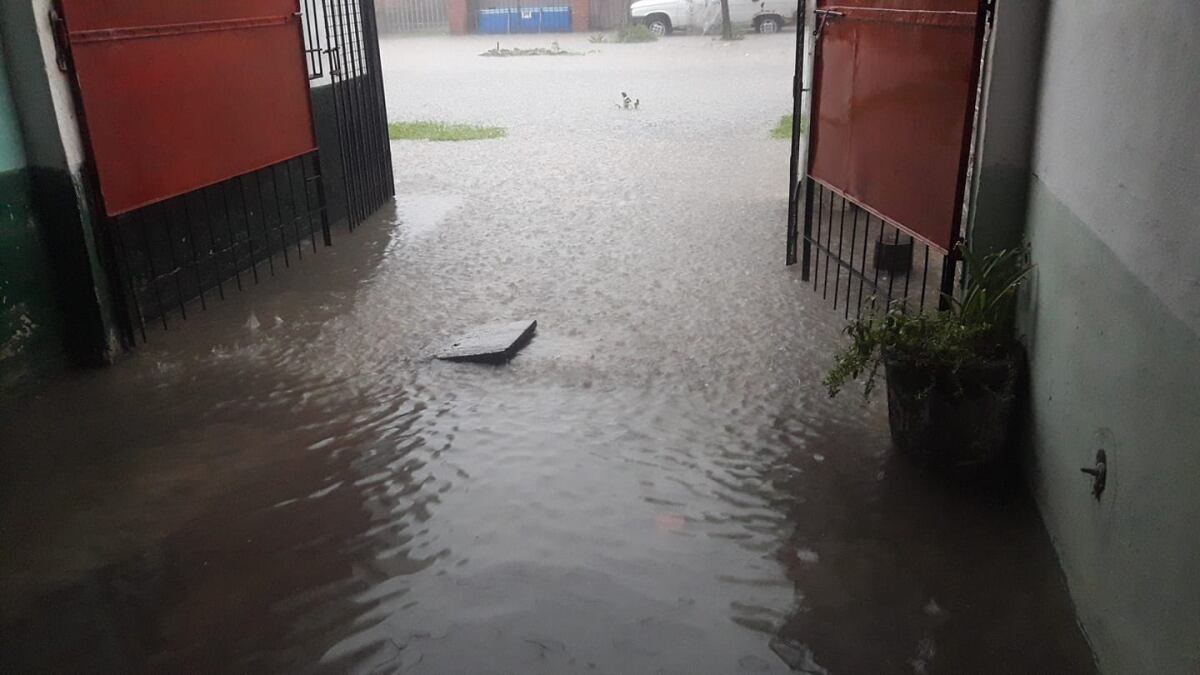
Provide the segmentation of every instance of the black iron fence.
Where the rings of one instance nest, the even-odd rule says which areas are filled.
[[[319,156],[314,152],[112,218],[109,229],[114,235],[119,276],[128,311],[131,343],[138,336],[145,341],[147,324],[158,320],[167,328],[170,314],[177,310],[180,318],[187,319],[189,305],[196,302],[203,310],[212,298],[224,299],[227,292],[238,290],[304,258],[305,251],[316,253],[318,236],[327,245],[331,241]]]
[[[920,311],[941,306],[943,292],[953,291],[956,258],[913,238],[843,195],[811,178],[804,183],[803,224],[799,239],[801,250],[800,260],[802,279],[811,282],[814,289],[850,317],[851,308],[858,317],[863,311],[896,307],[909,311]]]
[[[351,230],[394,195],[394,179],[392,170],[374,0],[325,0],[324,24],[333,98],[333,111],[337,132],[338,157],[342,171],[347,218]]]

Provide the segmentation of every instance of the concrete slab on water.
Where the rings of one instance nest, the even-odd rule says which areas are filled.
[[[531,339],[536,331],[537,324],[536,320],[523,320],[509,323],[484,325],[473,329],[449,342],[434,356],[438,359],[452,361],[468,361],[490,363],[503,363],[512,359]]]

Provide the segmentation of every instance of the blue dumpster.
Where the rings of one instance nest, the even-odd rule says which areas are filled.
[[[478,26],[479,32],[485,34],[506,34],[510,32],[509,21],[509,15],[513,10],[505,8],[498,8],[494,9],[479,9]]]
[[[571,14],[569,6],[558,6],[556,7],[527,7],[480,9],[478,15],[478,32],[484,34],[533,33],[552,32],[571,32]]]
[[[541,8],[541,32],[571,32],[571,16],[570,7],[566,6],[559,6],[557,7],[545,7]]]
[[[542,9],[539,7],[521,7],[513,11],[518,13],[518,26],[514,32],[529,33],[536,33],[541,32],[541,25]]]

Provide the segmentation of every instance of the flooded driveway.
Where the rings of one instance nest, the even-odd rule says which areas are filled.
[[[704,38],[676,38],[649,45],[607,45],[587,56],[484,59],[485,39],[390,40],[383,49],[391,117],[507,125],[507,139],[459,143],[393,143],[398,199],[369,223],[281,275],[160,333],[115,368],[63,378],[3,412],[3,671],[7,672],[486,673],[1091,673],[1091,662],[1039,517],[1021,494],[977,487],[954,490],[890,454],[883,406],[848,395],[831,402],[820,385],[843,321],[782,265],[788,146],[767,131],[790,104],[791,34],[721,44]],[[442,338],[478,323],[527,318],[540,322],[537,338],[509,366],[440,363],[428,357]],[[636,113],[615,106],[625,90],[642,101]],[[573,37],[561,46],[585,52],[598,46]]]

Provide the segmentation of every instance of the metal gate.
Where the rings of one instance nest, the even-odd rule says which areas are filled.
[[[321,11],[323,24],[313,32],[318,43],[317,48],[328,56],[328,71],[332,82],[333,108],[337,131],[337,140],[348,223],[352,230],[394,195],[394,180],[390,151],[376,12],[374,0],[323,0]]]
[[[344,209],[352,228],[391,195],[391,172],[373,9],[370,0],[296,0],[129,0],[119,3],[84,0],[57,0],[54,17],[61,69],[71,72],[86,144],[92,196],[102,213],[101,252],[117,298],[127,346],[146,338],[146,325],[175,314],[185,319],[194,301],[203,309],[212,300],[317,251],[317,237],[331,245],[331,206]],[[321,142],[313,115],[311,85],[331,78],[340,115],[332,137],[346,141]],[[340,182],[330,200],[329,169]]]
[[[793,176],[790,198],[787,264],[801,263],[802,276],[837,306],[843,304],[847,317],[852,305],[861,313],[864,297],[919,310],[953,289],[976,107],[982,49],[988,14],[986,0],[816,0],[815,42],[807,164],[799,181],[799,143],[793,145]],[[802,93],[797,76],[796,99]]]

